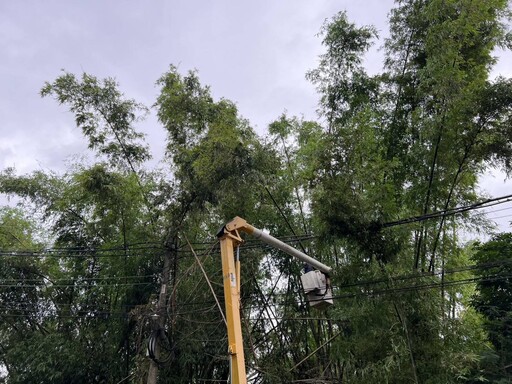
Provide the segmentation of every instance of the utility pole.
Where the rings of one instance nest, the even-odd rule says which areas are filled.
[[[163,263],[163,268],[161,278],[161,286],[157,305],[156,312],[153,316],[152,326],[152,330],[157,336],[162,333],[154,332],[165,329],[167,310],[166,311],[167,301],[167,289],[170,278],[170,273],[172,257],[176,257],[176,241],[174,238],[171,242],[167,242],[166,244]],[[150,359],[150,365],[146,384],[157,384],[159,365],[155,360],[157,360],[160,354],[160,347],[157,339],[154,343],[154,355],[155,359]]]

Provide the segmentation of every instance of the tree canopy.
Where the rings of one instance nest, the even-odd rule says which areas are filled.
[[[325,50],[316,67],[306,74],[319,93],[319,120],[311,121],[283,114],[270,123],[266,137],[258,136],[232,100],[214,98],[195,70],[183,74],[173,65],[157,80],[158,96],[151,109],[124,96],[115,80],[66,73],[44,84],[40,94],[68,107],[94,156],[88,161],[74,163],[62,174],[43,170],[20,176],[13,168],[0,171],[0,193],[18,198],[18,208],[0,208],[0,381],[6,383],[149,383],[148,370],[158,370],[158,383],[194,383],[227,382],[229,374],[228,348],[222,310],[222,275],[216,235],[218,227],[238,215],[334,268],[331,281],[336,306],[319,311],[310,308],[301,290],[301,263],[247,238],[240,248],[242,264],[242,313],[247,371],[252,383],[443,383],[510,382],[510,234],[497,235],[485,244],[465,243],[460,231],[475,228],[492,233],[489,225],[473,208],[482,206],[487,198],[478,191],[478,177],[497,166],[510,173],[511,159],[512,80],[490,77],[496,47],[509,47],[507,0],[399,0],[389,16],[390,35],[383,44],[384,60],[382,73],[369,75],[364,66],[365,53],[379,40],[375,27],[354,25],[343,11],[324,23],[320,33]],[[153,110],[166,134],[166,154],[158,169],[150,161],[152,154],[137,123]]]

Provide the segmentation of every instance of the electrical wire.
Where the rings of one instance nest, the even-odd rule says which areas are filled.
[[[4,284],[0,283],[0,288],[67,288],[71,287],[78,288],[87,288],[110,287],[106,284],[100,285],[93,285],[87,284],[89,285],[75,283],[63,284],[43,284],[39,285],[35,284]],[[147,286],[155,283],[153,282],[133,282],[131,283],[116,283],[114,287],[135,286]]]
[[[149,243],[137,243],[128,247],[113,247],[104,249],[91,247],[51,248],[43,250],[32,251],[24,250],[0,250],[0,256],[9,257],[73,257],[127,257],[126,251],[146,251],[151,250],[160,252],[153,254],[149,254],[149,256],[160,256],[166,247],[147,242]],[[380,227],[387,228],[402,225],[459,214],[473,210],[485,208],[505,203],[512,201],[512,195],[506,195],[497,198],[489,199],[473,204],[435,212],[429,214],[407,218],[384,223]],[[302,241],[313,240],[319,237],[309,234],[278,237],[281,241],[291,244],[297,243],[301,244]],[[269,248],[257,240],[247,239],[242,246],[245,249],[254,249]],[[134,254],[129,254],[128,257],[147,257],[148,253],[136,253]],[[193,245],[206,246],[211,245],[211,242],[202,242],[192,243]],[[185,249],[178,249],[178,253],[194,255]],[[207,249],[197,249],[198,253]]]
[[[199,258],[195,252],[192,246],[188,241],[188,238],[185,237],[189,245],[198,265],[200,268],[207,283],[209,287],[213,297],[219,309],[219,311],[226,325],[227,325],[227,321],[218,299],[216,295],[209,277],[204,268]]]
[[[461,214],[467,212],[478,209],[481,209],[505,203],[512,201],[512,194],[503,196],[490,199],[483,200],[483,201],[464,206],[457,207],[439,211],[427,214],[398,220],[382,224],[382,228],[387,228],[402,225],[414,223],[428,220]]]
[[[448,287],[461,285],[474,284],[480,282],[494,282],[504,280],[512,279],[512,274],[502,275],[504,274],[494,274],[496,275],[469,278],[465,279],[441,281],[427,284],[413,285],[378,290],[366,291],[345,294],[333,295],[333,299],[344,299],[360,297],[367,297],[372,298],[376,296],[406,292],[417,291],[428,289],[435,289],[441,287]],[[176,314],[180,316],[194,314],[210,312],[214,311],[216,307],[216,303],[212,302],[210,306],[189,311],[177,311]],[[88,310],[83,310],[85,316],[103,314],[121,314],[126,317],[126,312],[119,313],[106,311],[101,312],[96,312]],[[14,309],[0,305],[1,309],[9,309],[31,313],[38,313],[41,311],[37,308],[23,309],[18,308]],[[251,305],[251,309],[262,309],[273,306],[280,306],[280,304],[272,303],[267,303],[264,305]],[[208,302],[192,303],[195,305],[208,304]],[[5,316],[9,316],[9,314],[0,314],[0,317]],[[266,318],[272,318],[267,316]]]
[[[102,248],[77,248],[73,247],[67,248],[51,248],[40,250],[20,250],[0,249],[0,257],[18,257],[49,258],[53,257],[60,258],[85,258],[89,257],[96,258],[123,257],[121,258],[161,256],[166,248],[162,246],[158,247],[154,246],[148,247],[133,247],[130,245],[125,248],[117,247],[101,249]],[[198,254],[209,251],[220,251],[219,247],[216,240],[211,242],[191,243],[193,245],[199,245],[195,249]],[[278,238],[287,244],[294,244],[303,241],[312,240],[318,237],[312,235],[304,235],[300,236],[284,236]],[[268,248],[268,246],[255,239],[246,239],[241,247],[244,249],[257,249]],[[185,249],[183,244],[177,251],[180,258],[190,257],[194,257],[190,249]],[[156,251],[152,253],[142,252],[150,250]],[[130,252],[127,256],[126,251]],[[211,248],[213,242],[213,250]],[[135,251],[139,252],[133,253]]]
[[[156,278],[156,273],[151,275],[135,275],[121,276],[99,277],[81,277],[73,279],[67,278],[51,279],[45,276],[40,279],[21,278],[19,279],[10,279],[0,280],[0,284],[7,283],[16,283],[20,282],[29,283],[40,283],[44,284],[45,281],[55,285],[58,282],[68,282],[68,284],[85,281],[89,281],[91,282],[95,281],[124,280],[138,279],[149,278]]]
[[[512,260],[508,259],[499,259],[491,262],[469,265],[465,265],[454,268],[446,269],[432,273],[410,274],[393,276],[377,279],[360,281],[339,285],[334,285],[333,288],[341,289],[345,288],[363,286],[391,281],[410,280],[427,278],[444,274],[444,275],[468,271],[483,270],[496,267],[511,265]],[[76,282],[89,281],[102,281],[148,278],[156,278],[156,275],[142,275],[140,276],[133,275],[129,276],[105,277],[71,279],[61,279],[53,280],[49,287],[60,287],[81,286]],[[0,287],[7,288],[37,288],[42,286],[34,284],[23,284],[30,282],[41,282],[44,280],[30,279],[10,279],[0,281]],[[124,286],[152,284],[157,281],[150,281],[152,282],[119,283],[115,286]],[[213,276],[223,274],[220,268]],[[57,281],[69,282],[66,284],[56,284]],[[92,287],[105,286],[103,284],[99,285],[92,285]],[[189,269],[186,274],[190,274],[193,269]],[[507,248],[512,252],[512,247]],[[213,283],[221,286],[221,283]],[[192,264],[191,268],[195,267]]]
[[[498,209],[492,210],[491,210],[484,212],[487,214],[491,214],[499,212],[508,210],[512,210],[512,207],[507,207],[505,208]]]
[[[104,257],[119,256],[126,257],[126,248],[117,247],[108,249],[74,248],[56,248],[37,252],[29,251],[0,251],[0,256],[36,256],[45,257],[49,256],[68,257],[72,255],[76,257]],[[371,296],[415,290],[437,288],[441,286],[447,287],[456,285],[471,284],[481,281],[495,281],[499,279],[509,278],[509,276],[497,276],[475,278],[452,281],[446,281],[406,287],[400,287],[369,292],[354,293],[332,297],[338,299],[362,296]],[[480,209],[512,201],[512,195],[502,196],[502,197],[488,200],[470,205],[437,212],[430,214],[401,220],[384,224],[383,227],[388,227],[416,222],[465,212],[475,209]],[[466,266],[455,270],[448,270],[427,275],[413,275],[389,278],[395,280],[419,279],[442,273],[446,274],[474,270],[483,266]],[[1,288],[42,288],[39,284],[10,284],[13,280],[9,280],[0,285]],[[350,287],[359,287],[364,285],[382,283],[388,279],[380,279],[378,280],[361,282],[334,287],[336,290]],[[145,243],[135,248],[131,247],[127,250],[156,250],[163,251],[163,247],[148,246],[150,243]],[[285,238],[288,242],[313,239],[317,237],[310,235],[296,236]],[[243,247],[247,249],[256,248],[267,248],[259,244],[249,242]],[[53,284],[49,286],[60,288],[76,286],[76,282],[69,284]],[[119,286],[149,285],[153,283],[132,283],[115,284]],[[108,281],[114,278],[91,278],[91,281]],[[112,312],[98,312],[95,314],[110,314]],[[126,279],[131,277],[116,277],[116,279]],[[92,285],[92,287],[100,287],[109,285]],[[499,264],[489,264],[489,268]],[[186,303],[190,305],[197,305],[197,303]],[[87,316],[96,313],[90,311]],[[133,276],[133,278],[140,278],[140,276]],[[116,251],[123,253],[118,255]],[[128,256],[134,256],[133,252]],[[202,245],[207,243],[196,243]],[[146,253],[140,256],[147,256]],[[265,305],[273,305],[269,303]]]
[[[24,250],[0,250],[0,256],[54,256],[61,257],[65,256],[69,257],[73,254],[78,254],[77,256],[91,255],[92,254],[96,257],[108,257],[113,256],[122,257],[126,257],[126,250],[146,250],[150,249],[164,251],[165,247],[155,242],[147,242],[143,243],[135,243],[129,247],[121,246],[106,248],[87,247],[51,248],[43,250],[32,251]],[[459,214],[473,210],[486,208],[512,201],[512,194],[510,194],[459,207],[439,211],[424,215],[416,216],[388,222],[382,224],[382,228],[386,228],[395,226],[402,225],[453,215]],[[306,240],[311,240],[318,237],[310,234],[287,236],[277,238],[284,242],[297,243]],[[260,243],[257,245],[250,245],[258,241],[255,240],[246,240],[245,249],[268,247]],[[205,242],[191,243],[194,245],[211,245],[211,241]],[[118,254],[114,253],[111,254],[107,253],[116,251],[122,252]],[[178,251],[187,253],[187,251],[179,248]],[[137,256],[147,256],[145,253]],[[127,255],[129,257],[135,255]]]
[[[174,348],[170,342],[168,334],[163,329],[159,328],[159,329],[153,331],[150,336],[148,340],[147,348],[149,357],[159,366],[163,366],[169,363],[174,357]],[[160,346],[160,355],[162,355],[162,349],[167,353],[164,358],[158,357],[157,359],[156,354],[157,346]]]
[[[343,299],[361,297],[361,296],[368,297],[373,297],[385,294],[390,294],[424,290],[425,289],[434,289],[442,287],[447,287],[470,284],[481,282],[492,282],[504,280],[508,280],[512,278],[512,274],[510,275],[496,275],[487,277],[463,279],[459,280],[451,280],[428,284],[400,287],[364,292],[353,293],[341,295],[333,295],[331,299]]]
[[[512,215],[503,215],[501,216],[489,217],[489,220],[494,220],[501,219],[505,218],[512,217]]]
[[[414,274],[391,276],[385,278],[362,281],[335,286],[332,288],[344,289],[342,288],[357,287],[362,287],[368,285],[393,281],[420,279],[427,278],[440,275],[444,275],[462,272],[484,270],[496,267],[503,266],[512,265],[512,260],[508,259],[502,259],[500,260],[496,260],[492,262],[470,265],[466,265],[455,268],[447,269],[431,273]]]

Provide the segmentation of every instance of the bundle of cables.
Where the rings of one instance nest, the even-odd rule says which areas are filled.
[[[160,328],[153,331],[150,336],[148,342],[148,354],[151,359],[157,364],[161,366],[166,364],[170,362],[174,357],[174,352],[175,348],[172,346],[167,333],[161,328]],[[159,351],[158,356],[156,356],[157,345],[159,347]]]

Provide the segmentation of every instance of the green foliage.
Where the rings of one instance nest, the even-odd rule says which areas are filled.
[[[35,237],[35,223],[27,221],[18,210],[5,210],[0,221],[0,232],[5,235],[0,244],[4,256],[0,268],[0,275],[4,284],[0,289],[3,316],[0,331],[4,355],[2,360],[9,372],[9,383],[34,382],[40,383],[61,382],[110,382],[124,373],[123,363],[119,356],[134,354],[133,348],[125,343],[125,336],[133,326],[126,320],[132,306],[146,303],[154,288],[155,279],[131,279],[132,287],[121,276],[147,276],[155,273],[154,256],[126,249],[123,256],[102,257],[101,249],[149,240],[151,236],[141,214],[143,210],[142,200],[133,176],[105,170],[104,165],[98,164],[89,169],[83,168],[72,175],[44,177],[39,173],[29,176],[16,177],[13,173],[3,175],[0,185],[4,191],[29,199],[41,211],[54,240],[54,246],[73,247],[74,251],[63,249],[62,253],[46,254]],[[55,186],[59,187],[58,192],[46,193]]]
[[[195,72],[190,72],[185,76],[180,75],[175,67],[171,67],[169,71],[161,77],[158,83],[161,87],[160,95],[157,100],[158,116],[168,133],[168,153],[182,195],[197,208],[201,209],[206,205],[210,207],[216,206],[220,209],[219,216],[226,221],[237,215],[252,215],[257,200],[261,200],[260,191],[253,186],[261,184],[261,180],[274,173],[278,165],[273,157],[273,151],[261,144],[247,121],[239,116],[236,106],[232,102],[223,99],[217,102],[212,99],[208,88],[201,85]]]
[[[27,217],[22,210],[17,208],[1,207],[0,210],[0,249],[21,250],[30,250],[38,247],[39,246],[38,242],[44,239],[37,239],[38,233],[37,227],[35,222]]]
[[[341,292],[364,297],[380,290],[389,293],[374,297],[368,305],[380,318],[367,324],[364,299],[332,314],[349,322],[351,332],[340,349],[350,351],[338,364],[347,369],[344,378],[350,382],[421,382],[455,382],[459,379],[472,377],[478,365],[478,358],[486,347],[478,318],[467,308],[470,291],[443,286],[453,277],[435,272],[469,262],[457,241],[456,230],[460,224],[472,226],[472,217],[450,218],[390,228],[386,224],[400,218],[424,215],[477,201],[476,184],[479,173],[492,161],[498,160],[507,168],[508,125],[511,104],[508,99],[508,80],[488,81],[488,73],[493,63],[492,50],[506,39],[506,31],[501,18],[506,16],[506,1],[480,3],[469,1],[399,1],[390,15],[390,36],[385,45],[385,73],[373,77],[366,74],[361,64],[375,34],[372,28],[354,26],[342,12],[328,22],[322,31],[326,53],[320,57],[319,67],[308,75],[321,93],[320,110],[327,120],[317,172],[310,179],[313,216],[317,224],[316,229],[331,246],[332,257],[340,264],[333,284],[353,286]],[[424,284],[438,286],[440,291],[417,292],[413,287],[409,293],[395,296],[390,294],[404,286],[420,286]],[[362,285],[359,281],[380,280],[380,288]],[[395,280],[395,276],[412,272],[411,281]],[[374,343],[375,334],[383,338],[380,345]],[[434,275],[429,278],[422,275],[427,271]]]
[[[307,78],[315,84],[321,95],[322,114],[328,118],[329,125],[334,124],[342,124],[351,116],[373,100],[377,90],[378,84],[374,79],[366,75],[362,65],[362,55],[372,46],[372,39],[378,37],[375,28],[368,26],[358,28],[355,24],[349,22],[345,13],[341,12],[325,23],[321,31],[326,51],[320,58],[320,63],[317,69],[308,72]]]
[[[132,333],[134,326],[130,320],[130,310],[139,305],[146,305],[155,288],[161,247],[132,249],[131,244],[145,244],[160,240],[162,231],[155,225],[160,221],[152,209],[152,189],[158,184],[155,175],[136,174],[135,166],[149,158],[149,153],[141,142],[143,136],[131,126],[137,121],[136,112],[145,109],[133,101],[124,99],[113,79],[100,82],[95,78],[84,74],[80,82],[71,74],[65,74],[43,88],[42,95],[55,95],[59,102],[69,106],[91,147],[99,157],[107,156],[108,163],[78,164],[62,175],[38,171],[29,175],[17,176],[12,168],[0,173],[0,192],[21,198],[21,205],[34,214],[53,241],[52,247],[62,247],[62,252],[48,254],[36,245],[36,256],[15,254],[4,263],[2,272],[7,284],[1,293],[9,307],[4,308],[6,321],[1,328],[4,366],[8,371],[8,382],[70,382],[117,382],[129,374],[129,363],[136,355],[138,345]],[[104,256],[105,250],[112,250],[113,255]]]
[[[487,377],[494,382],[508,382],[512,374],[512,334],[511,330],[512,318],[512,233],[503,233],[495,236],[487,242],[478,246],[473,257],[476,263],[476,275],[479,279],[477,285],[477,291],[474,296],[472,304],[475,308],[485,319],[484,326],[488,333],[488,337],[494,348],[497,359],[484,367]]]
[[[327,125],[283,115],[274,120],[265,139],[258,137],[231,100],[215,100],[194,71],[181,75],[173,65],[157,82],[161,90],[154,106],[168,138],[164,170],[145,170],[149,152],[135,126],[147,109],[123,96],[113,79],[99,80],[85,73],[80,79],[68,73],[45,85],[40,93],[68,106],[99,162],[75,165],[62,175],[39,171],[19,177],[12,168],[0,172],[0,192],[21,199],[21,210],[0,211],[0,249],[15,252],[0,263],[0,278],[9,283],[1,287],[0,359],[8,374],[7,382],[144,382],[150,361],[144,356],[145,342],[154,329],[164,328],[172,348],[171,364],[160,366],[160,383],[188,383],[228,379],[226,328],[211,292],[221,298],[223,278],[216,248],[204,244],[222,224],[237,214],[276,236],[294,234],[296,247],[336,268],[331,278],[337,306],[315,313],[300,294],[301,265],[274,250],[253,246],[241,246],[243,326],[247,367],[256,382],[439,383],[478,382],[484,379],[505,380],[509,368],[508,297],[505,263],[488,266],[497,254],[507,256],[510,239],[504,235],[479,248],[474,257],[478,291],[470,308],[472,268],[468,268],[471,251],[461,245],[456,233],[462,224],[470,227],[478,222],[469,215],[391,226],[401,218],[420,216],[477,201],[476,179],[488,166],[498,164],[510,171],[512,90],[509,79],[488,80],[495,46],[508,44],[504,23],[507,1],[433,0],[402,0],[390,14],[390,37],[385,44],[384,73],[372,77],[364,71],[364,56],[378,35],[372,26],[357,27],[342,12],[326,22],[321,31],[326,52],[320,58],[319,67],[306,74],[320,92],[320,112]],[[168,265],[167,304],[155,317],[162,265]],[[43,251],[41,242],[50,237],[54,251]],[[28,221],[28,211],[37,219]]]
[[[150,219],[143,213],[145,203],[141,195],[137,179],[133,174],[125,174],[107,169],[105,164],[97,164],[88,169],[80,165],[74,172],[59,176],[36,171],[32,175],[18,176],[14,174],[14,170],[8,170],[0,174],[0,189],[3,193],[23,198],[27,205],[42,216],[51,226],[59,245],[90,246],[111,241],[115,244],[123,241],[123,236],[134,226],[146,233],[145,226]]]
[[[42,93],[56,95],[59,102],[69,105],[93,150],[100,156],[106,155],[109,161],[90,165],[78,164],[62,175],[40,172],[19,176],[11,169],[0,174],[0,192],[21,198],[21,204],[37,215],[54,238],[54,246],[65,247],[64,252],[45,258],[34,270],[38,276],[26,275],[38,282],[28,289],[31,302],[9,293],[6,300],[14,305],[7,314],[8,319],[21,316],[28,322],[25,330],[15,328],[15,322],[6,323],[1,332],[10,332],[13,337],[2,339],[6,345],[5,364],[12,382],[29,380],[38,375],[40,382],[116,382],[130,375],[142,379],[148,367],[147,358],[143,357],[145,338],[156,323],[152,320],[162,259],[171,257],[170,302],[178,303],[179,311],[170,306],[164,324],[177,350],[171,368],[162,367],[162,377],[171,377],[173,382],[189,382],[206,377],[222,379],[228,375],[224,327],[219,327],[221,319],[218,311],[205,311],[201,304],[212,300],[210,289],[194,258],[177,256],[176,246],[182,251],[187,242],[203,241],[216,232],[219,223],[240,215],[253,218],[252,223],[271,222],[276,229],[275,209],[268,204],[263,182],[279,169],[280,163],[272,149],[258,139],[246,121],[239,116],[235,105],[227,100],[213,101],[194,75],[183,77],[173,70],[161,79],[162,94],[157,103],[160,118],[169,132],[168,159],[173,173],[172,178],[158,171],[149,172],[135,168],[146,158],[140,135],[132,125],[138,104],[124,100],[112,80],[99,81],[87,74],[78,82],[73,75],[66,74],[44,88]],[[258,265],[263,256],[262,252],[252,252],[241,271],[248,276],[259,276]],[[222,279],[217,274],[221,261],[210,257],[205,264],[211,279]],[[56,377],[58,348],[70,354],[66,368]],[[37,340],[45,334],[50,353],[42,356],[40,348],[33,349],[29,340]],[[244,285],[244,298],[250,301],[259,281],[255,278]],[[207,112],[205,116],[196,116],[197,95],[203,95],[202,109]],[[14,362],[22,355],[35,357],[34,364]],[[14,276],[20,269],[16,267],[5,273]],[[195,313],[204,313],[203,319],[197,323]],[[141,150],[126,151],[128,143]],[[67,369],[78,372],[71,380]],[[192,310],[191,315],[182,314],[187,306]]]
[[[84,73],[80,80],[70,73],[66,73],[51,83],[47,82],[41,90],[41,96],[52,96],[61,104],[69,105],[71,112],[75,114],[76,126],[82,129],[84,136],[88,139],[90,148],[96,150],[102,155],[106,155],[112,164],[124,164],[128,162],[131,166],[149,159],[150,155],[148,149],[140,142],[144,135],[135,131],[132,125],[143,117],[147,112],[147,108],[133,100],[126,100],[119,91],[116,82],[111,78],[100,81],[95,77]],[[136,115],[140,112],[141,116]]]
[[[65,384],[91,382],[109,382],[109,372],[106,366],[94,363],[102,358],[95,351],[96,346],[92,346],[86,350],[77,341],[65,334],[53,333],[46,335],[35,333],[17,343],[9,353],[9,358],[15,362],[10,368],[13,375],[9,375],[9,383],[56,383]]]

